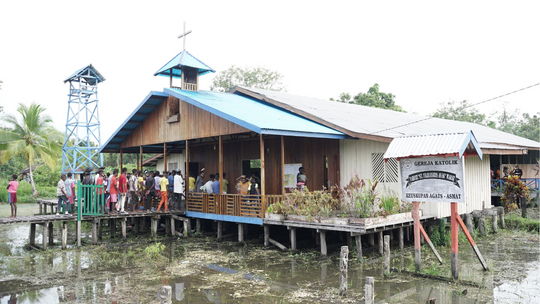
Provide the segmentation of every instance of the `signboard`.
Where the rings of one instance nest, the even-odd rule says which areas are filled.
[[[462,160],[459,156],[445,157],[429,157],[401,159],[400,163],[403,200],[409,202],[449,202],[465,203],[465,198]]]
[[[296,188],[297,186],[297,182],[296,178],[298,173],[299,173],[299,168],[303,166],[302,165],[301,163],[296,163],[298,164],[285,164],[284,167],[284,183],[286,188]]]

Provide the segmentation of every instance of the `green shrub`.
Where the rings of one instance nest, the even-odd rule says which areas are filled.
[[[510,214],[510,215],[505,216],[505,225],[509,228],[522,230],[539,233],[540,231],[540,221],[538,220],[533,219],[529,218],[524,218],[518,215],[514,214]]]
[[[442,219],[441,219],[438,226],[435,226],[430,236],[430,239],[435,246],[450,246],[451,244],[451,238],[450,231],[446,232],[446,223],[447,222]]]

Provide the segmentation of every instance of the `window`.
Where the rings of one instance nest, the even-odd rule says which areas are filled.
[[[380,182],[390,183],[394,183],[398,182],[398,163],[397,159],[393,158],[388,159],[386,163],[384,160],[384,153],[372,153],[372,178],[374,179],[379,178]]]

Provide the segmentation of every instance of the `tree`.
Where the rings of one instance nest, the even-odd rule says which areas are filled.
[[[367,93],[360,92],[355,96],[351,98],[351,95],[348,93],[341,93],[338,99],[330,98],[330,100],[367,106],[397,111],[401,112],[405,112],[400,105],[395,104],[395,95],[388,93],[384,93],[379,91],[379,86],[376,82],[372,87],[369,88]]]
[[[61,133],[52,126],[52,120],[49,116],[44,114],[45,108],[33,103],[28,107],[23,104],[19,104],[17,111],[22,117],[20,121],[15,115],[7,114],[3,115],[0,120],[8,124],[8,128],[0,130],[0,149],[2,153],[0,157],[0,161],[4,164],[15,156],[20,155],[24,156],[30,169],[29,175],[34,197],[38,195],[33,178],[32,167],[34,164],[34,160],[38,155],[48,167],[54,170],[58,158],[61,153],[63,137]]]
[[[248,67],[244,68],[237,67],[233,65],[230,68],[220,72],[215,76],[209,90],[223,92],[229,92],[235,86],[242,86],[252,88],[256,88],[275,91],[284,91],[285,89],[281,81],[282,81],[283,75],[275,71],[260,67],[252,68]]]
[[[457,105],[455,101],[445,103],[441,103],[441,107],[434,113],[430,116],[434,117],[452,120],[469,122],[478,124],[483,125],[488,125],[493,127],[493,122],[487,120],[486,115],[481,113],[475,108],[468,104],[467,100],[463,100]]]
[[[528,113],[521,114],[517,108],[514,112],[509,112],[504,106],[501,112],[492,114],[491,117],[494,117],[494,121],[484,114],[481,114],[477,109],[473,107],[464,99],[458,106],[455,101],[441,104],[441,108],[430,116],[434,117],[475,123],[493,128],[498,130],[536,141],[540,141],[540,112],[532,115]]]

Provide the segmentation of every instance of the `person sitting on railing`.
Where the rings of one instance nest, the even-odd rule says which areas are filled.
[[[226,178],[226,173],[223,173],[223,179],[222,177],[223,182],[222,191],[223,194],[227,194],[228,190],[228,187],[229,183],[227,179]]]

